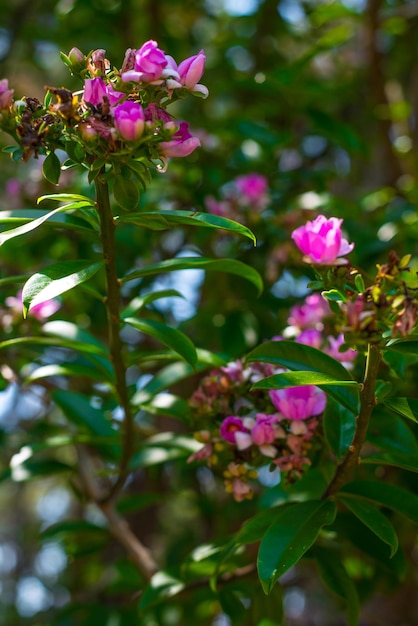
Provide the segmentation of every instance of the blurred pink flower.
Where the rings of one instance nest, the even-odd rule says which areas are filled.
[[[341,333],[337,338],[330,336],[328,337],[329,347],[324,350],[327,354],[331,356],[345,365],[346,367],[351,365],[356,358],[358,354],[357,350],[352,349],[348,349],[344,351],[340,351],[339,349],[344,343],[344,335]]]
[[[285,418],[293,420],[301,420],[306,419],[312,416],[318,415],[324,411],[326,403],[326,394],[316,386],[300,386],[276,390],[269,391],[270,398],[274,406]]]
[[[60,302],[56,300],[48,300],[34,306],[30,309],[29,314],[41,321],[49,317],[55,313],[61,306]],[[22,313],[22,291],[19,291],[16,296],[10,296],[5,299],[5,304],[17,313]]]
[[[317,349],[321,348],[323,341],[323,337],[321,331],[311,328],[302,331],[295,339],[296,342],[313,347]]]
[[[251,174],[236,177],[234,182],[238,191],[246,205],[251,205],[250,208],[254,208],[258,210],[263,210],[267,206],[269,201],[268,190],[268,181],[266,177],[257,173],[249,173]]]
[[[307,296],[304,303],[301,305],[296,305],[290,309],[290,314],[288,319],[288,323],[301,329],[304,329],[310,327],[316,327],[323,319],[323,318],[331,314],[331,312],[327,301],[321,294],[315,293]]]
[[[291,236],[295,243],[305,256],[303,261],[315,264],[328,265],[332,265],[346,263],[346,260],[340,258],[351,252],[354,248],[354,244],[350,244],[342,236],[341,225],[344,220],[333,217],[329,218],[319,214],[313,221],[309,221],[304,225],[296,229]]]

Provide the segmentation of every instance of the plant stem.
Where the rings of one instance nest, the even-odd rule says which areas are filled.
[[[126,382],[126,366],[123,359],[122,350],[123,346],[120,336],[120,282],[118,278],[116,266],[115,223],[110,205],[108,183],[101,173],[95,180],[96,199],[101,229],[101,236],[105,266],[107,289],[106,305],[107,309],[110,358],[112,363],[115,375],[115,385],[119,403],[124,413],[123,422],[123,446],[119,469],[118,477],[104,501],[109,501],[116,496],[125,483],[129,469],[129,462],[132,456],[134,448],[134,427],[132,414]]]
[[[381,352],[377,346],[369,344],[368,349],[363,387],[360,397],[360,407],[359,414],[356,418],[356,428],[352,442],[346,455],[337,468],[334,476],[323,495],[322,500],[335,494],[344,483],[348,481],[354,468],[358,465],[361,450],[366,438],[370,418],[374,407],[376,403],[375,390],[377,375],[382,356]]]

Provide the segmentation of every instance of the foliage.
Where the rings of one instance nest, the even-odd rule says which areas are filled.
[[[415,44],[416,18],[404,3],[248,2],[178,2],[43,0],[37,3],[11,1],[0,8],[0,123],[3,149],[0,208],[0,462],[3,510],[0,570],[3,599],[0,623],[65,626],[89,624],[219,624],[273,626],[314,623],[372,624],[371,613],[388,624],[413,623],[417,609],[414,598],[418,496],[416,492],[418,399],[416,389],[418,339],[416,135],[414,123],[414,67],[410,50]]]

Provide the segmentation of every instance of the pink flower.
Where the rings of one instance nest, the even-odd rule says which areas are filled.
[[[227,416],[223,421],[220,427],[220,433],[221,437],[230,443],[236,444],[236,433],[241,432],[246,432],[242,421],[239,417],[231,416]]]
[[[339,258],[351,252],[354,248],[354,244],[350,244],[342,236],[341,225],[344,220],[332,217],[328,219],[324,215],[320,215],[313,221],[308,221],[305,225],[298,228],[294,231],[291,236],[295,243],[305,256],[304,260],[313,264],[330,265],[346,263],[347,261]]]
[[[325,349],[325,352],[334,358],[342,363],[346,366],[350,366],[357,356],[358,352],[353,349],[348,349],[342,352],[338,349],[344,344],[344,335],[341,333],[337,338],[330,336],[328,337],[329,347]]]
[[[8,83],[8,79],[2,79],[0,82],[0,111],[5,110],[9,108],[13,102],[13,98],[14,90],[9,89]]]
[[[323,341],[322,333],[318,330],[310,328],[312,329],[305,329],[296,337],[295,342],[299,343],[313,347],[317,349],[321,348]]]
[[[314,386],[300,386],[282,389],[269,391],[270,398],[274,406],[285,418],[293,420],[303,420],[315,415],[318,415],[324,411],[326,403],[326,394],[321,390]]]
[[[196,148],[200,146],[200,142],[197,137],[193,137],[189,131],[189,124],[185,122],[181,122],[177,131],[175,132],[170,141],[159,143],[160,149],[163,156],[168,158],[173,157],[185,157],[191,154]],[[170,121],[166,126],[171,123]]]
[[[274,442],[276,435],[273,426],[274,423],[277,422],[277,416],[258,413],[256,416],[256,424],[252,427],[251,432],[251,436],[254,443],[259,446],[262,446],[266,444],[270,444]]]
[[[84,93],[83,97],[84,101],[96,106],[103,103],[106,96],[109,101],[110,105],[115,105],[125,94],[114,90],[111,86],[106,84],[100,76],[92,79],[86,79],[84,83]]]
[[[268,182],[266,177],[257,173],[251,173],[247,175],[237,177],[234,182],[238,191],[242,196],[242,200],[247,204],[258,210],[263,210],[267,205],[269,201],[268,190]]]
[[[56,300],[48,300],[34,306],[30,309],[29,314],[41,321],[49,317],[55,313],[62,305]],[[19,291],[16,296],[10,296],[5,299],[5,304],[17,313],[21,313],[22,309],[22,291]]]
[[[116,130],[123,139],[129,142],[138,140],[143,133],[145,122],[144,112],[141,105],[135,102],[130,101],[126,101],[121,104],[116,106],[114,110],[114,118]]]
[[[301,329],[304,329],[310,327],[317,327],[322,321],[324,317],[328,316],[331,312],[327,300],[319,294],[315,293],[308,296],[307,297],[302,305],[296,305],[290,309],[290,315],[288,319],[288,323]]]
[[[168,64],[168,62],[164,52],[159,49],[156,41],[150,40],[143,45],[140,49],[136,51],[134,64],[134,68],[122,73],[121,76],[123,82],[128,82],[130,81],[151,83],[161,78],[164,70]]]

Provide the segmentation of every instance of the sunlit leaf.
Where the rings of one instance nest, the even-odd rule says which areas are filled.
[[[394,411],[400,415],[409,419],[415,422],[418,422],[418,400],[411,398],[402,397],[400,398],[389,398],[384,401],[385,406]]]
[[[183,333],[177,329],[170,327],[165,324],[153,320],[149,320],[132,318],[124,318],[126,323],[143,333],[151,336],[157,339],[177,353],[194,367],[197,362],[197,353],[192,341]]]
[[[92,277],[104,264],[102,261],[93,264],[89,261],[68,261],[54,264],[33,275],[26,283],[23,288],[22,296],[24,317],[32,307],[52,299],[59,295],[72,289]]]
[[[166,210],[158,212],[145,212],[130,214],[119,219],[124,222],[133,223],[146,226],[148,217],[151,222],[156,216],[160,216],[168,225],[177,224],[206,227],[208,228],[221,229],[249,238],[256,244],[256,240],[254,234],[246,227],[232,220],[208,213],[202,213],[190,211]]]
[[[235,259],[212,259],[201,257],[181,257],[162,261],[159,263],[151,265],[132,271],[121,279],[122,284],[123,283],[146,276],[159,274],[179,270],[185,270],[198,269],[220,271],[237,275],[251,282],[257,289],[258,293],[261,293],[263,286],[262,280],[258,272],[251,267]]]

